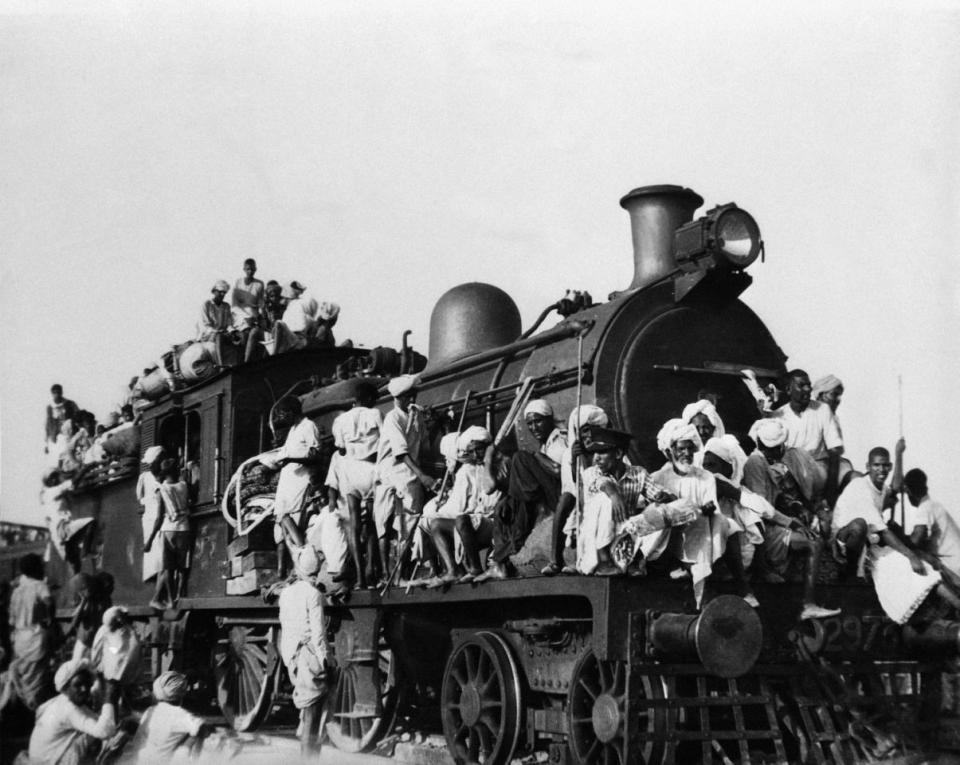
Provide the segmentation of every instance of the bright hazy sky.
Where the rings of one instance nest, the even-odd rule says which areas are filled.
[[[712,206],[733,200],[756,216],[767,245],[767,262],[753,266],[754,285],[743,298],[764,318],[793,365],[843,378],[847,392],[840,411],[849,457],[859,466],[871,445],[893,445],[898,429],[897,376],[902,373],[907,465],[927,468],[933,490],[960,512],[960,500],[948,496],[956,447],[947,408],[960,367],[960,234],[960,4],[953,2],[654,3],[392,2],[45,3],[0,1],[0,310],[3,365],[0,380],[0,517],[40,523],[36,501],[42,462],[42,421],[50,383],[61,382],[68,397],[102,417],[134,374],[193,331],[199,306],[216,278],[236,279],[244,257],[256,257],[262,278],[300,279],[315,296],[343,304],[338,338],[398,346],[404,327],[425,353],[430,309],[443,291],[463,281],[490,281],[514,295],[527,325],[567,288],[588,289],[597,299],[628,284],[632,275],[629,222],[617,199],[635,186],[666,182],[690,186]]]

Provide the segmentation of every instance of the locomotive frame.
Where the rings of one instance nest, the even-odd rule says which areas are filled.
[[[551,763],[707,762],[722,756],[771,761],[856,762],[871,754],[866,731],[881,717],[895,727],[901,747],[922,748],[930,743],[940,698],[938,651],[948,642],[897,628],[883,617],[870,586],[821,584],[821,602],[844,607],[843,616],[800,625],[800,588],[793,584],[758,587],[759,616],[714,581],[698,615],[688,583],[666,580],[534,576],[452,587],[446,592],[421,590],[355,591],[346,602],[328,603],[337,673],[326,734],[344,751],[370,751],[390,732],[402,710],[436,710],[455,761],[506,764],[519,752],[546,749]],[[523,337],[508,320],[489,338],[443,337],[449,316],[435,314],[419,402],[434,415],[433,444],[425,459],[440,471],[436,444],[451,411],[495,431],[526,380],[561,413],[574,408],[578,377],[585,383],[583,400],[603,407],[618,426],[639,436],[630,458],[651,468],[661,459],[652,438],[661,423],[707,385],[721,394],[729,431],[744,433],[757,412],[739,377],[748,368],[767,381],[784,373],[786,357],[758,317],[738,299],[752,279],[740,268],[723,268],[717,261],[678,267],[673,255],[673,231],[688,223],[702,199],[685,188],[660,186],[637,189],[621,201],[633,219],[637,275],[630,289],[599,305],[586,305],[544,332]],[[396,367],[379,368],[375,350],[340,348],[291,353],[222,371],[189,388],[173,392],[143,409],[140,450],[159,443],[198,466],[199,478],[192,516],[195,546],[186,599],[162,615],[147,607],[152,589],[140,577],[141,533],[132,468],[76,492],[74,514],[97,518],[102,567],[116,575],[115,600],[129,605],[144,636],[151,677],[169,667],[208,668],[198,676],[234,727],[251,730],[266,719],[283,687],[277,609],[257,597],[225,595],[224,578],[231,530],[219,507],[230,476],[244,460],[268,449],[270,406],[286,392],[300,393],[305,412],[324,429],[347,405],[347,384],[335,381],[357,370],[382,383]],[[516,448],[532,448],[529,434],[517,429]],[[494,324],[510,309],[493,303]],[[484,284],[470,286],[490,300]]]

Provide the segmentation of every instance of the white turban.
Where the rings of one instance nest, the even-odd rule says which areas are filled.
[[[142,464],[149,465],[153,464],[164,452],[164,447],[157,445],[147,448],[144,452],[142,460]]]
[[[553,409],[549,403],[543,399],[532,399],[527,405],[524,410],[524,417],[534,414],[543,416],[544,417],[552,418],[554,415]]]
[[[184,696],[188,689],[188,684],[186,676],[181,673],[174,671],[166,671],[157,677],[154,681],[152,687],[154,697],[159,702],[178,703]]]
[[[491,434],[487,429],[480,426],[470,426],[460,434],[457,440],[457,448],[459,452],[465,451],[472,443],[477,442],[489,443],[493,440]]]
[[[568,428],[568,445],[571,445],[578,435],[580,428],[588,425],[600,427],[607,427],[609,424],[609,419],[606,413],[599,406],[589,405],[580,405],[579,410],[575,408],[571,413],[569,417]]]
[[[448,469],[452,470],[455,466],[458,459],[458,451],[457,444],[460,433],[454,432],[443,435],[440,441],[439,447],[439,451],[446,461]]]
[[[103,613],[102,620],[102,625],[109,628],[114,618],[120,615],[127,616],[128,612],[127,609],[121,606],[112,606]]]
[[[704,446],[704,452],[711,452],[732,466],[731,482],[738,487],[742,481],[744,467],[747,457],[735,436],[729,434],[721,437],[711,437]]]
[[[230,287],[227,281],[223,280],[217,280],[210,291],[212,292],[214,291],[225,292],[229,291]]]
[[[303,578],[308,579],[315,575],[320,568],[320,559],[312,545],[307,544],[293,549],[293,553],[294,565],[297,573]]]
[[[311,319],[315,319],[318,312],[318,304],[315,298],[308,296],[301,296],[299,300],[301,304],[304,315]]]
[[[340,311],[340,306],[336,303],[324,301],[320,303],[316,313],[316,317],[321,320],[327,321],[331,321],[337,317]]]
[[[666,452],[675,442],[683,440],[690,440],[694,442],[697,451],[701,451],[702,443],[695,427],[680,418],[674,418],[667,421],[658,433],[657,438],[658,449],[662,452]]]
[[[420,376],[405,374],[392,378],[388,383],[387,388],[390,395],[396,398],[416,388],[420,383]]]
[[[81,671],[91,671],[91,666],[89,660],[85,658],[78,658],[63,663],[57,670],[54,677],[54,685],[57,692],[62,692],[74,677]]]
[[[776,418],[765,418],[755,422],[750,428],[749,435],[755,442],[760,443],[770,448],[776,447],[781,445],[786,441],[787,435],[786,429],[782,422]]]
[[[829,392],[843,385],[841,380],[837,377],[831,374],[818,379],[812,386],[811,397],[816,400],[822,393]]]
[[[708,418],[714,427],[715,431],[713,436],[720,437],[725,434],[725,429],[722,421],[714,405],[709,401],[704,398],[688,405],[683,409],[681,417],[683,421],[689,423],[696,414],[702,414]]]

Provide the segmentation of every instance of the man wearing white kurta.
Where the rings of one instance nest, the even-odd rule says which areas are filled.
[[[312,581],[321,565],[313,547],[308,544],[292,548],[296,580],[282,589],[278,600],[281,631],[279,650],[293,685],[293,703],[300,712],[299,736],[301,744],[301,756],[315,756],[320,750],[319,724],[327,692],[326,678],[327,648],[322,595]]]
[[[163,446],[151,446],[145,450],[141,463],[149,467],[139,475],[136,490],[136,497],[142,508],[141,523],[144,542],[149,539],[155,528],[157,519],[161,511],[159,494],[160,480],[160,466],[164,456]],[[142,558],[142,580],[147,581],[157,575],[161,569],[163,549],[162,545],[152,545],[149,550],[144,550]]]
[[[341,497],[346,511],[341,514],[348,527],[348,542],[357,577],[357,585],[363,589],[376,574],[378,554],[375,529],[368,529],[371,542],[365,557],[361,553],[362,531],[372,519],[363,515],[363,506],[373,502],[377,475],[376,466],[382,420],[379,410],[372,408],[377,396],[377,389],[372,383],[361,381],[356,384],[354,407],[335,418],[331,428],[334,444],[338,451],[338,458],[331,461],[326,481],[331,509],[339,506]]]
[[[425,501],[425,488],[433,485],[434,481],[420,469],[419,462],[421,446],[426,435],[422,411],[414,404],[420,377],[413,375],[401,375],[388,381],[388,391],[394,399],[394,407],[384,416],[377,456],[377,473],[379,482],[376,488],[374,503],[374,519],[380,544],[381,561],[388,576],[390,571],[389,552],[389,540],[395,519],[400,521],[400,534],[406,533],[403,515],[398,509],[407,511],[414,516],[421,514]]]

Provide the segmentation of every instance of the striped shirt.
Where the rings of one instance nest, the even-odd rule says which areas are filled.
[[[591,466],[583,471],[582,477],[586,496],[603,492],[605,488],[611,485],[615,486],[628,511],[641,510],[646,507],[649,502],[655,502],[665,492],[663,488],[652,480],[647,471],[639,466],[627,466],[622,476],[618,479],[601,472],[598,466]]]

